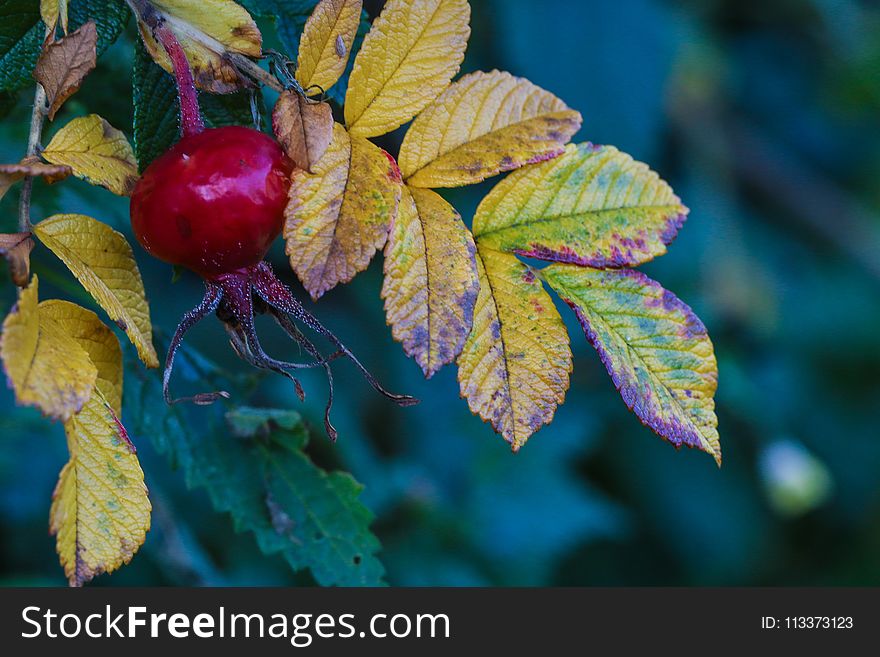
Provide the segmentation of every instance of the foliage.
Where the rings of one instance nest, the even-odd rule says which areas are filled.
[[[1,191],[23,179],[20,231],[5,235],[1,246],[23,291],[4,325],[2,357],[18,400],[66,422],[70,459],[61,476],[50,517],[63,567],[74,586],[128,562],[146,536],[151,508],[116,396],[121,384],[121,352],[108,347],[111,330],[81,307],[37,300],[37,277],[27,282],[32,235],[58,257],[134,345],[146,366],[158,366],[142,277],[124,235],[85,214],[61,213],[30,225],[31,178],[73,176],[127,196],[142,170],[177,138],[171,61],[144,18],[163,22],[182,44],[203,97],[209,126],[261,120],[260,95],[248,90],[260,82],[281,92],[271,116],[276,137],[296,164],[283,232],[290,265],[314,300],[367,269],[377,250],[385,248],[383,299],[392,334],[429,377],[456,361],[460,391],[470,407],[518,451],[535,431],[552,420],[568,389],[573,360],[566,326],[546,285],[571,306],[628,407],[650,428],[677,447],[696,447],[721,460],[713,400],[718,373],[711,341],[691,309],[644,275],[627,270],[665,253],[689,212],[667,184],[647,167],[612,147],[567,144],[581,126],[581,114],[530,81],[497,71],[472,73],[452,82],[464,59],[471,27],[467,0],[388,0],[359,45],[364,15],[361,1],[322,0],[303,24],[296,57],[273,54],[274,79],[253,61],[263,55],[263,36],[254,18],[272,17],[284,43],[310,3],[209,1],[198,6],[178,0],[129,0],[144,46],[137,45],[133,75],[134,149],[122,133],[96,113],[70,119],[41,147],[42,112],[52,121],[127,20],[127,10],[73,1],[20,10],[0,45],[0,58],[16,69],[36,66],[40,82],[26,158],[0,168]],[[207,432],[194,430],[174,407],[151,433],[163,451],[183,467],[190,484],[206,487],[216,508],[231,513],[238,527],[253,532],[263,552],[282,554],[293,569],[307,568],[321,584],[376,584],[383,575],[369,513],[358,499],[360,488],[347,474],[324,472],[305,456],[307,434],[295,414],[242,408],[227,413],[224,446],[203,444]],[[438,189],[470,185],[511,170],[478,206],[471,229]],[[155,382],[139,379],[137,423],[150,421]],[[397,158],[371,141],[411,121]],[[336,123],[324,95],[342,102],[345,124]],[[121,540],[110,543],[95,530],[110,523]],[[80,344],[89,325],[104,348]],[[0,91],[15,91],[22,81],[10,74]],[[95,492],[108,477],[113,485],[109,499]],[[45,43],[31,43],[42,16]],[[94,474],[115,459],[122,470]]]

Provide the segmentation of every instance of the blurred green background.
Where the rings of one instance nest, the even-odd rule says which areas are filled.
[[[401,410],[373,393],[349,364],[336,365],[338,445],[329,445],[320,432],[325,386],[322,376],[305,377],[307,401],[300,405],[288,382],[276,376],[260,379],[251,397],[239,390],[239,402],[300,410],[315,430],[310,453],[322,465],[347,469],[367,487],[361,497],[374,513],[389,583],[396,585],[879,585],[880,579],[880,93],[880,5],[858,0],[473,0],[473,33],[463,71],[498,68],[526,77],[582,111],[585,123],[576,140],[616,145],[661,172],[691,209],[690,219],[666,256],[642,268],[692,306],[708,326],[719,360],[718,416],[725,462],[720,471],[706,454],[671,449],[630,415],[567,309],[576,363],[570,391],[555,420],[516,455],[459,400],[454,366],[427,382],[390,336],[380,298],[381,256],[350,285],[332,291],[312,308],[390,388],[419,396],[423,404]],[[281,558],[261,555],[251,534],[236,534],[228,516],[214,512],[203,490],[188,490],[181,472],[159,454],[128,413],[154,505],[153,528],[133,563],[95,585],[275,585],[310,583],[308,574],[293,574]],[[0,389],[0,584],[65,584],[46,526],[50,495],[67,454],[62,428],[14,405],[10,390]],[[94,110],[131,135],[131,65],[135,35],[133,22],[55,122]],[[72,179],[54,187],[35,183],[34,219],[63,211],[87,213],[129,234],[127,201]],[[136,248],[162,350],[178,318],[201,298],[200,282],[188,274],[172,285],[171,270]],[[3,100],[0,161],[15,162],[24,151],[32,90]],[[43,297],[60,296],[91,304],[49,252],[39,246],[33,257]],[[194,331],[188,344],[232,374],[247,374],[227,345],[220,324],[211,320]],[[447,194],[467,220],[494,181]],[[15,231],[16,190],[0,202],[0,231]],[[15,300],[5,266],[0,266],[0,312]],[[211,409],[194,409],[194,430],[208,431]],[[271,258],[288,282],[295,283],[279,247]],[[265,345],[272,354],[292,348],[274,333]],[[184,368],[174,383],[180,392],[193,385]],[[396,151],[402,130],[381,143]],[[382,2],[365,3],[374,15]]]

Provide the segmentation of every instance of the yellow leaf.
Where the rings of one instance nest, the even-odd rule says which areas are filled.
[[[193,72],[194,81],[199,88],[216,93],[229,93],[244,87],[247,83],[228,60],[227,53],[235,53],[252,57],[262,56],[261,35],[256,24],[246,10],[231,0],[151,0],[158,16],[172,31],[184,50]],[[165,50],[153,37],[148,27],[139,19],[138,24],[145,45],[152,58],[169,73],[173,73],[172,64]]]
[[[366,268],[376,251],[385,244],[391,221],[396,212],[401,188],[399,170],[390,155],[365,139],[352,136],[339,124],[335,124],[331,145],[311,174],[301,170],[295,171],[290,190],[290,199],[285,211],[284,238],[291,265],[308,292],[316,299],[339,283],[348,282],[358,273]]]
[[[79,411],[92,395],[97,375],[97,371],[88,354],[68,333],[65,327],[49,317],[43,317],[38,306],[38,278],[34,276],[31,285],[22,291],[17,304],[4,320],[0,353],[9,383],[14,390],[18,404],[36,406],[51,418],[66,420]]]
[[[330,89],[344,72],[360,20],[362,9],[362,0],[321,0],[307,21],[300,39],[297,62],[296,79],[310,96]]]
[[[42,19],[48,29],[53,29],[56,25],[60,18],[62,28],[65,34],[68,32],[68,0],[40,0],[40,11]]]
[[[473,238],[456,210],[434,191],[404,188],[397,215],[394,220],[385,252],[385,276],[382,290],[388,322],[391,326],[394,338],[403,344],[404,351],[415,359],[429,378],[444,365],[455,360],[470,332],[479,285],[476,268]]]
[[[30,254],[35,244],[30,233],[13,233],[11,234],[0,234],[0,253],[7,261],[12,280],[18,287],[26,287],[30,278]]]
[[[54,164],[69,166],[75,175],[84,179],[92,184],[104,186],[115,194],[129,196],[138,178],[137,165],[133,151],[124,134],[98,115],[92,114],[87,116],[74,119],[59,130],[42,152],[43,158]]]
[[[404,179],[409,185],[419,187],[451,187],[472,184],[499,173],[551,158],[563,152],[565,145],[581,125],[581,114],[568,108],[561,100],[524,79],[499,71],[470,73],[454,83],[414,120],[401,146],[399,162]]]
[[[34,76],[44,89],[49,103],[48,118],[52,121],[63,103],[79,89],[85,77],[96,65],[97,30],[94,21],[89,21],[71,34],[56,41],[47,43],[42,50],[34,71]]]
[[[490,423],[517,451],[536,430],[552,420],[556,407],[563,402],[572,366],[572,358],[566,329],[551,299],[531,269],[512,256],[489,249],[478,243],[476,259],[480,278],[480,292],[477,300],[472,331],[458,359],[460,389],[472,411]]]
[[[664,253],[686,219],[688,210],[668,185],[644,164],[610,146],[596,146],[586,143],[567,146],[565,154],[552,160],[516,171],[497,184],[479,205],[473,221],[473,231],[479,242],[496,250],[518,253],[523,256],[600,268],[636,266]]]
[[[57,551],[71,586],[80,586],[100,573],[111,572],[130,560],[144,540],[150,525],[151,506],[136,452],[119,418],[122,378],[122,360],[119,342],[110,330],[90,311],[65,301],[49,301],[39,305],[41,314],[62,326],[88,352],[98,369],[95,393],[79,413],[65,423],[70,459],[62,470],[53,497],[50,513],[50,532],[57,536]]]
[[[289,90],[281,93],[272,113],[273,131],[278,141],[292,161],[300,168],[313,172],[313,166],[320,160],[332,141],[334,122],[330,105],[325,102],[314,102],[300,95],[297,91]]]
[[[64,262],[78,280],[117,325],[124,330],[137,349],[140,357],[148,367],[158,367],[158,359],[152,343],[152,328],[142,280],[130,246],[123,235],[93,218],[75,214],[64,214],[53,216],[37,224],[34,229],[35,235]]]
[[[405,123],[422,110],[446,88],[462,63],[470,31],[470,7],[467,0],[388,0],[366,36],[354,63],[344,105],[346,122],[352,135],[370,137],[386,134]]]

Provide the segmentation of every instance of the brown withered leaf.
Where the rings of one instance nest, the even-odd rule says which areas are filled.
[[[44,88],[49,103],[48,116],[51,121],[64,102],[79,89],[84,78],[96,65],[96,55],[97,35],[96,26],[93,21],[89,21],[67,36],[44,46],[34,71],[34,77]]]
[[[273,111],[272,119],[275,136],[293,162],[300,168],[310,172],[327,150],[332,140],[334,123],[331,109],[328,103],[311,101],[295,91],[285,91],[280,96]]]
[[[0,164],[0,200],[12,185],[25,176],[41,176],[50,184],[63,179],[71,174],[71,168],[65,165],[46,164],[35,157],[27,157],[17,164]]]
[[[30,253],[34,246],[34,242],[29,233],[13,233],[9,234],[0,234],[0,255],[7,260],[11,277],[16,285],[23,288],[27,286],[30,278],[29,259]]]

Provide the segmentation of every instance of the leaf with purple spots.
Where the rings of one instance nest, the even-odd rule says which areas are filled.
[[[475,302],[479,288],[473,238],[456,210],[434,191],[403,187],[398,214],[393,221],[385,253],[385,276],[382,291],[388,321],[395,339],[401,342],[406,353],[417,360],[427,378],[458,356],[471,329]]]
[[[553,301],[532,269],[513,256],[478,245],[476,259],[480,283],[471,333],[458,359],[460,391],[474,413],[479,415],[510,443],[514,451],[519,450],[533,433],[551,421],[557,406],[563,402],[569,383],[572,361],[567,332]]]
[[[713,396],[717,386],[717,366],[712,344],[702,323],[685,303],[641,273],[633,270],[598,270],[556,263],[542,271],[544,278],[575,312],[589,341],[595,348],[627,406],[653,431],[677,447],[684,445],[702,450],[712,455],[720,466],[721,454]]]
[[[597,146],[586,143],[567,147],[565,153],[558,158],[514,172],[496,186],[481,203],[474,218],[473,231],[480,242],[494,249],[540,259],[599,268],[636,266],[663,254],[685,220],[688,210],[668,185],[644,164],[610,146]]]

